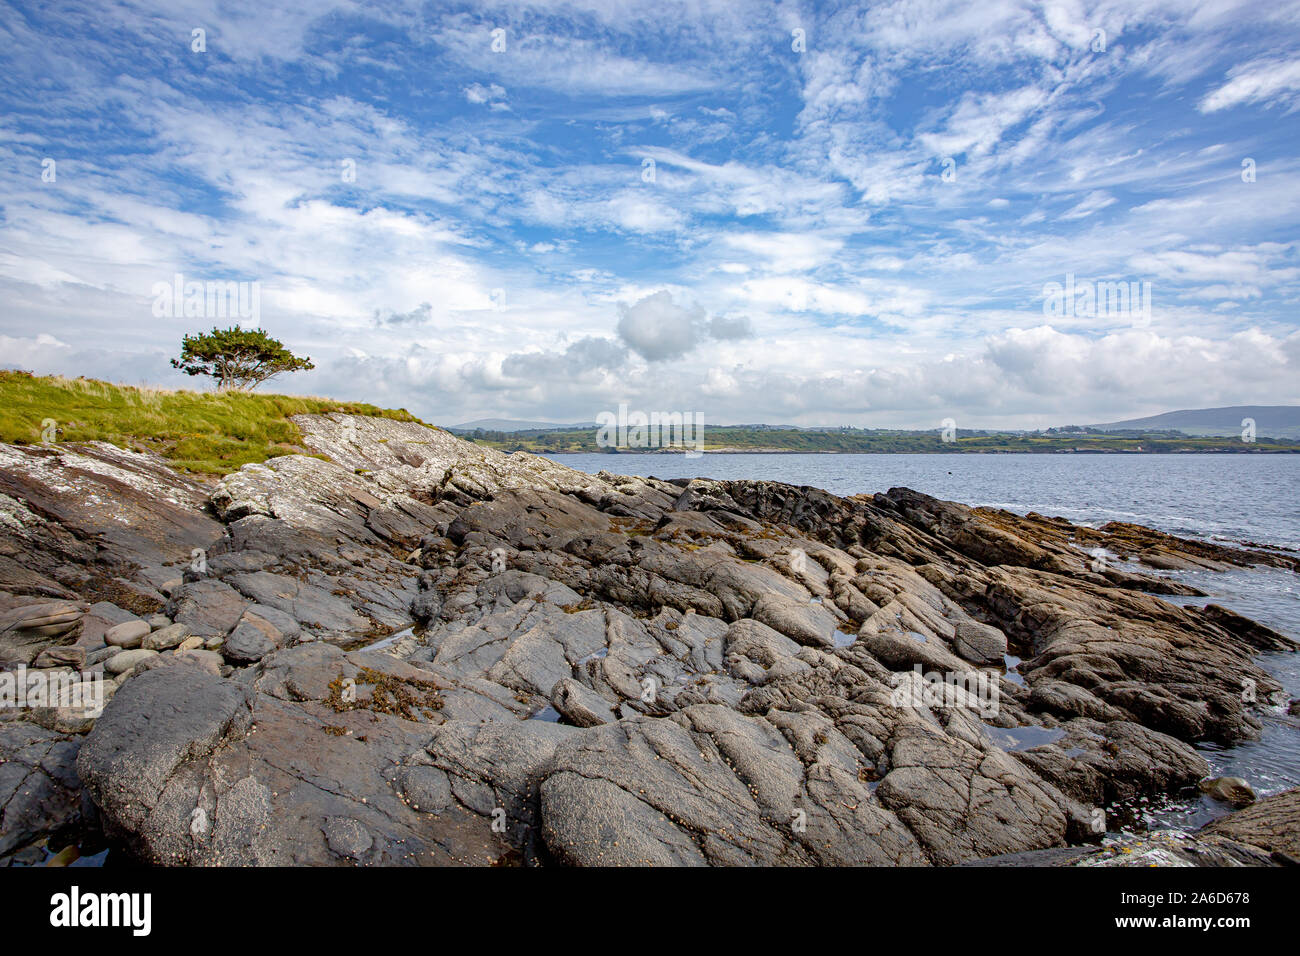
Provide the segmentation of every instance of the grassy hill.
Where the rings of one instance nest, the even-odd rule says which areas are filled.
[[[168,459],[177,470],[220,476],[251,462],[259,462],[278,455],[305,452],[300,431],[289,418],[297,414],[338,412],[408,421],[419,421],[407,411],[321,398],[235,392],[203,392],[118,385],[91,379],[33,375],[27,372],[0,370],[0,441],[13,444],[39,444],[46,423],[53,419],[57,441],[106,441],[124,448],[153,451]]]
[[[1140,429],[1151,430],[1175,429],[1185,434],[1205,436],[1231,436],[1241,434],[1243,419],[1249,418],[1255,420],[1257,436],[1293,440],[1300,439],[1300,406],[1232,406],[1215,408],[1178,410],[1149,417],[1090,426],[1092,430],[1107,431]]]

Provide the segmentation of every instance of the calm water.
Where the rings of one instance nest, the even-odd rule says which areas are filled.
[[[901,485],[947,500],[1062,517],[1095,527],[1108,521],[1130,521],[1182,536],[1230,544],[1248,542],[1281,549],[1300,550],[1300,455],[1225,454],[1219,455],[709,455],[691,460],[682,455],[583,455],[552,455],[553,460],[592,474],[598,471],[672,478],[764,479],[818,487],[840,495],[880,492]],[[1170,574],[1207,592],[1209,598],[1167,598],[1176,603],[1201,605],[1212,600],[1300,640],[1300,578],[1291,573],[1269,569]],[[1279,710],[1260,714],[1266,726],[1261,740],[1230,748],[1200,747],[1215,773],[1245,777],[1262,796],[1300,785],[1300,721]],[[1137,816],[1148,825],[1197,826],[1228,809],[1197,795],[1146,810]],[[1283,684],[1292,698],[1300,697],[1300,654],[1262,655],[1257,662]]]
[[[1229,541],[1247,540],[1300,549],[1300,455],[1227,454],[1211,455],[904,454],[900,455],[722,454],[690,459],[678,454],[648,455],[579,454],[550,456],[556,461],[592,474],[598,470],[670,478],[764,479],[818,487],[839,495],[881,492],[901,485],[947,500],[1002,508],[1021,513],[1033,511],[1091,525],[1113,520],[1135,522],[1179,535]]]

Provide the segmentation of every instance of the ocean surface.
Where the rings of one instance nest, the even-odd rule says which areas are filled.
[[[1134,522],[1184,537],[1292,551],[1300,550],[1300,455],[1231,454],[1183,455],[930,454],[924,455],[712,454],[691,460],[680,454],[631,455],[585,454],[547,456],[576,470],[670,478],[765,479],[821,488],[839,495],[882,492],[901,485],[945,500],[1062,517],[1079,524],[1098,526],[1109,521]],[[1207,598],[1165,598],[1179,604],[1220,603],[1300,641],[1300,575],[1272,569],[1237,569],[1221,573],[1203,571],[1166,574],[1207,591]],[[1300,785],[1300,720],[1279,709],[1260,714],[1265,726],[1261,739],[1227,748],[1207,744],[1197,747],[1210,764],[1212,774],[1244,777],[1261,796]],[[1194,828],[1230,809],[1191,792],[1157,805],[1124,808],[1124,828],[1165,827]],[[1300,654],[1262,654],[1256,662],[1280,681],[1292,698],[1300,698]]]

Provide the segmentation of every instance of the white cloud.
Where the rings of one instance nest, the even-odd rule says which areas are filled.
[[[1266,106],[1281,105],[1289,113],[1300,100],[1300,59],[1255,61],[1229,70],[1229,81],[1206,95],[1197,106],[1202,113],[1212,113],[1245,104],[1264,101]]]

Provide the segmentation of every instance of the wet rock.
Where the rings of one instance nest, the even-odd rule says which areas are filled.
[[[51,731],[25,721],[0,721],[0,865],[4,865],[15,853],[42,840],[61,845],[74,841],[88,823],[82,801],[82,786],[74,765],[82,739]]]
[[[1248,806],[1256,800],[1256,793],[1246,780],[1239,777],[1225,776],[1200,781],[1198,786],[1201,791],[1216,800],[1238,807]]]
[[[1131,801],[1139,797],[1177,792],[1196,783],[1209,769],[1203,757],[1191,746],[1180,740],[1130,721],[1119,719],[1105,722],[1079,717],[1063,725],[1064,736],[1050,744],[1015,753],[1015,757],[1070,797],[1088,804],[1100,806]]]
[[[1158,830],[1143,834],[1128,834],[1107,838],[1101,847],[1075,847],[1029,851],[992,857],[964,864],[968,866],[991,867],[1095,867],[1108,868],[1277,866],[1277,861],[1269,853],[1257,847],[1201,831],[1190,833],[1182,831]]]
[[[1215,835],[1258,847],[1271,852],[1285,854],[1293,860],[1300,859],[1300,788],[1294,788],[1278,794],[1264,797],[1246,808],[1211,822],[1201,832],[1207,835]]]

